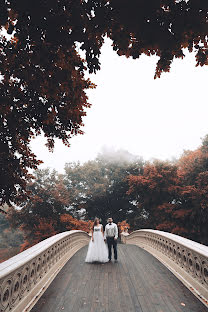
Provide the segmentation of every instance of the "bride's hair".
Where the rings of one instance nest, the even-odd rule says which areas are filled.
[[[99,218],[96,217],[94,220],[94,226],[96,226],[98,224]]]

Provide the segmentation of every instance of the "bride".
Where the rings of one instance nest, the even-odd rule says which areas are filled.
[[[100,224],[99,218],[95,218],[94,223],[93,231],[92,233],[92,237],[89,244],[88,251],[86,257],[85,262],[100,262],[105,263],[103,262],[108,262],[108,250],[106,245],[104,241],[103,227],[102,224]]]

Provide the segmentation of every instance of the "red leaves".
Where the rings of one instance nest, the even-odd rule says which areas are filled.
[[[58,232],[54,229],[56,222],[42,218],[40,218],[38,224],[34,225],[33,231],[33,235],[32,240],[30,237],[29,241],[27,238],[21,246],[20,252],[21,252],[40,242],[41,241],[54,235]],[[22,229],[24,233],[24,229],[25,230],[24,224],[21,229]]]
[[[156,161],[152,164],[147,163],[145,166],[142,174],[138,176],[129,176],[128,181],[129,181],[129,185],[130,187],[128,193],[129,194],[133,193],[134,191],[143,190],[147,190],[150,192],[161,190],[169,189],[169,193],[171,190],[170,185],[174,188],[177,179],[176,174],[176,167],[173,165],[169,163]]]
[[[0,194],[2,199],[2,203],[12,201],[17,203],[19,196],[27,195],[25,189],[26,184],[30,179],[28,172],[29,167],[35,169],[40,163],[30,149],[30,142],[33,137],[43,132],[47,140],[47,146],[51,152],[54,147],[54,139],[57,138],[61,139],[65,145],[69,146],[69,140],[72,135],[83,133],[81,129],[83,125],[83,117],[86,115],[85,108],[90,107],[85,90],[96,86],[88,79],[85,79],[84,72],[83,63],[79,55],[76,51],[74,44],[67,48],[59,48],[47,45],[43,42],[37,45],[30,42],[30,48],[24,46],[27,42],[19,40],[18,44],[11,47],[10,42],[5,41],[0,54],[1,69],[3,76],[1,83],[0,128],[1,137],[0,142],[0,147],[4,144],[6,148],[1,158],[1,180],[10,183],[3,183],[0,186]]]
[[[120,222],[119,222],[118,221],[118,226],[120,233],[123,232],[128,232],[128,231],[130,228],[129,222],[128,224],[126,220]]]
[[[175,226],[172,230],[171,232],[174,234],[175,234],[185,237],[191,237],[189,236],[193,233],[192,232],[190,229],[180,226]]]
[[[165,212],[166,213],[172,213],[175,207],[175,205],[170,203],[164,203],[160,205],[159,204],[157,208],[160,210]]]
[[[67,230],[74,230],[72,229],[82,230],[88,232],[90,231],[93,226],[93,221],[89,221],[77,220],[77,219],[72,217],[72,216],[68,214],[64,214],[60,216],[60,220],[65,226]]]
[[[148,163],[144,166],[143,171],[139,176],[128,176],[129,189],[127,193],[132,196],[136,202],[138,209],[138,215],[141,221],[142,214],[146,213],[146,220],[145,227],[155,228],[175,233],[206,244],[208,235],[208,226],[207,228],[208,216],[207,212],[208,206],[208,166],[207,137],[203,141],[203,145],[195,151],[191,151],[185,152],[175,165],[163,162],[158,162]]]
[[[184,218],[191,215],[192,211],[192,209],[179,209],[181,210],[177,210],[173,212],[173,216],[177,219],[178,217],[179,219]]]
[[[171,232],[173,231],[171,230],[175,227],[175,223],[170,221],[164,221],[164,222],[156,226],[156,229],[159,230]]]
[[[56,234],[59,232],[57,228],[57,223],[60,223],[59,228],[60,226],[62,227],[62,231],[65,230],[81,230],[85,231],[89,233],[93,225],[93,221],[88,221],[78,220],[70,215],[68,214],[63,214],[59,216],[57,220],[50,220],[50,217],[46,219],[47,218],[42,218],[38,219],[38,222],[29,230],[31,231],[32,229],[32,235],[28,236],[27,233],[29,229],[27,225],[22,225],[20,229],[22,230],[26,238],[24,242],[21,246],[20,252],[38,243],[39,242]]]
[[[8,185],[1,184],[0,193],[3,202],[16,201],[19,195],[16,185],[22,195],[26,196],[25,187],[25,182],[29,181],[28,168],[37,168],[39,162],[33,154],[33,158],[28,147],[33,135],[37,135],[43,132],[48,139],[48,148],[52,151],[54,138],[60,138],[67,147],[71,136],[83,133],[81,129],[83,118],[86,114],[85,109],[90,107],[85,90],[95,88],[94,84],[84,77],[87,70],[92,73],[100,69],[99,58],[105,35],[112,39],[112,45],[117,54],[136,59],[142,54],[159,56],[154,78],[159,77],[162,72],[168,72],[174,58],[184,58],[183,49],[187,48],[196,53],[196,65],[202,66],[208,64],[207,25],[207,4],[203,1],[170,1],[167,5],[164,1],[126,0],[99,1],[99,6],[96,0],[86,1],[72,1],[66,2],[60,1],[59,5],[53,1],[37,1],[30,1],[2,1],[1,6],[0,25],[6,29],[8,34],[15,33],[9,42],[3,37],[1,42],[0,57],[2,79],[0,97],[1,102],[0,113],[0,132],[2,136],[2,142],[7,144],[10,150],[5,156],[13,162],[12,171],[8,170],[8,164],[3,164],[3,170],[8,173],[6,179],[11,181]],[[15,155],[20,154],[23,165],[19,165]],[[24,148],[20,148],[19,137],[24,138]],[[86,60],[79,55],[78,48],[85,53]],[[150,188],[156,188],[152,182]],[[1,178],[6,178],[4,173]]]

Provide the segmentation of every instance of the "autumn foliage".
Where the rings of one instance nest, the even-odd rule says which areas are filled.
[[[123,151],[119,153],[119,160],[114,156],[99,155],[94,161],[90,161],[84,164],[74,163],[68,163],[65,167],[65,174],[61,175],[54,171],[50,172],[48,169],[35,171],[35,182],[28,184],[29,199],[23,200],[19,209],[9,208],[7,218],[12,226],[21,229],[24,234],[24,242],[21,247],[21,251],[44,239],[61,232],[76,229],[88,232],[92,231],[94,216],[100,217],[103,226],[110,215],[118,225],[120,233],[129,229],[134,230],[144,228],[156,229],[177,234],[207,245],[208,229],[208,145],[208,136],[206,136],[197,150],[184,152],[180,159],[173,162],[156,160],[152,162],[145,162],[140,158],[132,158],[130,154]]]
[[[123,221],[119,222],[118,223],[118,228],[120,233],[124,232],[128,232],[130,228],[129,222],[128,224],[126,220]]]
[[[137,205],[137,212],[136,217],[132,222],[135,226],[149,227],[174,233],[200,242],[206,244],[208,243],[208,229],[207,225],[208,219],[208,136],[206,136],[202,143],[201,147],[194,151],[186,151],[178,161],[174,164],[156,161],[145,165],[143,174],[129,176],[128,180],[129,184],[129,189],[128,193],[134,197]]]
[[[89,233],[93,227],[93,221],[88,220],[90,221],[79,220],[75,218],[68,214],[64,214],[60,216],[60,222],[64,225],[67,230],[81,230]]]
[[[20,210],[10,208],[8,212],[8,219],[12,227],[19,228],[22,232],[24,236],[24,242],[21,246],[21,251],[26,249],[43,240],[61,232],[77,229],[89,232],[92,225],[92,221],[79,220],[71,216],[67,210],[67,208],[70,204],[70,194],[63,183],[63,179],[61,175],[58,175],[55,171],[51,172],[48,169],[36,172],[36,181],[28,185],[29,198],[21,203]]]
[[[155,55],[159,57],[155,72],[155,78],[168,71],[174,58],[183,58],[185,47],[190,52],[194,52],[196,57],[196,66],[202,66],[208,64],[207,32],[207,13],[208,4],[207,0],[178,0],[109,0],[90,0],[86,1],[64,0],[7,1],[0,0],[0,29],[6,32],[10,39],[0,32],[0,142],[0,204],[14,202],[18,204],[27,196],[27,183],[33,178],[29,173],[29,169],[37,169],[40,162],[31,150],[30,143],[32,138],[42,133],[46,137],[48,149],[53,150],[55,137],[60,139],[68,146],[71,137],[82,132],[83,119],[90,104],[85,91],[96,86],[84,76],[86,72],[94,73],[100,69],[99,59],[105,36],[109,37],[112,41],[112,47],[118,54],[137,59],[143,54],[150,56]]]
[[[38,243],[43,240],[52,236],[58,233],[60,233],[59,232],[56,221],[40,218],[35,226],[34,224],[34,226],[33,230],[28,233],[28,227],[24,225],[23,224],[20,228],[25,234],[25,240],[21,247],[20,251],[26,250],[28,248]],[[92,221],[88,221],[88,222],[82,220],[78,220],[70,215],[68,214],[61,214],[58,221],[60,226],[62,227],[62,231],[67,230],[65,231],[74,230],[80,230],[88,232],[90,232],[93,223]],[[27,238],[27,233],[30,234]]]

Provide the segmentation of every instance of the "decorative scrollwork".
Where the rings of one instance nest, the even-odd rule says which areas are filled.
[[[16,274],[14,274],[11,286],[11,294],[10,305],[13,306],[14,306],[16,301],[19,299],[19,295],[21,287],[21,274],[20,272],[16,272]]]
[[[51,238],[38,244],[40,246],[40,250],[35,246],[32,247],[24,252],[17,255],[19,266],[14,262],[14,270],[7,275],[1,269],[0,282],[0,312],[8,311],[12,312],[13,309],[29,295],[31,290],[39,283],[46,274],[53,274],[53,266],[69,252],[74,249],[75,251],[88,243],[90,238],[87,233],[78,230],[76,231],[67,232],[56,235],[57,239],[53,239],[53,243],[50,244]],[[34,257],[28,257],[28,262],[25,261],[24,253],[28,256],[30,250],[34,252]],[[6,260],[4,263],[4,267],[6,267]],[[10,258],[8,261],[12,262]]]
[[[194,257],[195,263],[195,270],[196,278],[199,280],[203,279],[202,278],[202,265],[200,257],[196,256]]]
[[[146,245],[151,247],[157,250],[169,258],[184,270],[201,284],[205,286],[208,290],[208,247],[198,244],[186,239],[186,240],[179,236],[168,233],[158,231],[150,230],[138,230],[124,236],[123,242],[128,243],[140,245],[142,246]],[[203,255],[201,246],[203,246],[203,250],[206,250]],[[196,247],[199,246],[199,249]]]
[[[1,293],[0,300],[1,311],[5,311],[8,307],[10,307],[11,296],[12,290],[12,277],[7,277],[3,282],[0,288],[1,289]]]
[[[203,260],[202,263],[202,282],[206,284],[208,284],[208,262],[207,260]]]
[[[21,275],[21,285],[19,294],[20,298],[24,296],[24,294],[28,288],[29,284],[29,270],[30,272],[29,267],[27,264],[22,270]]]

